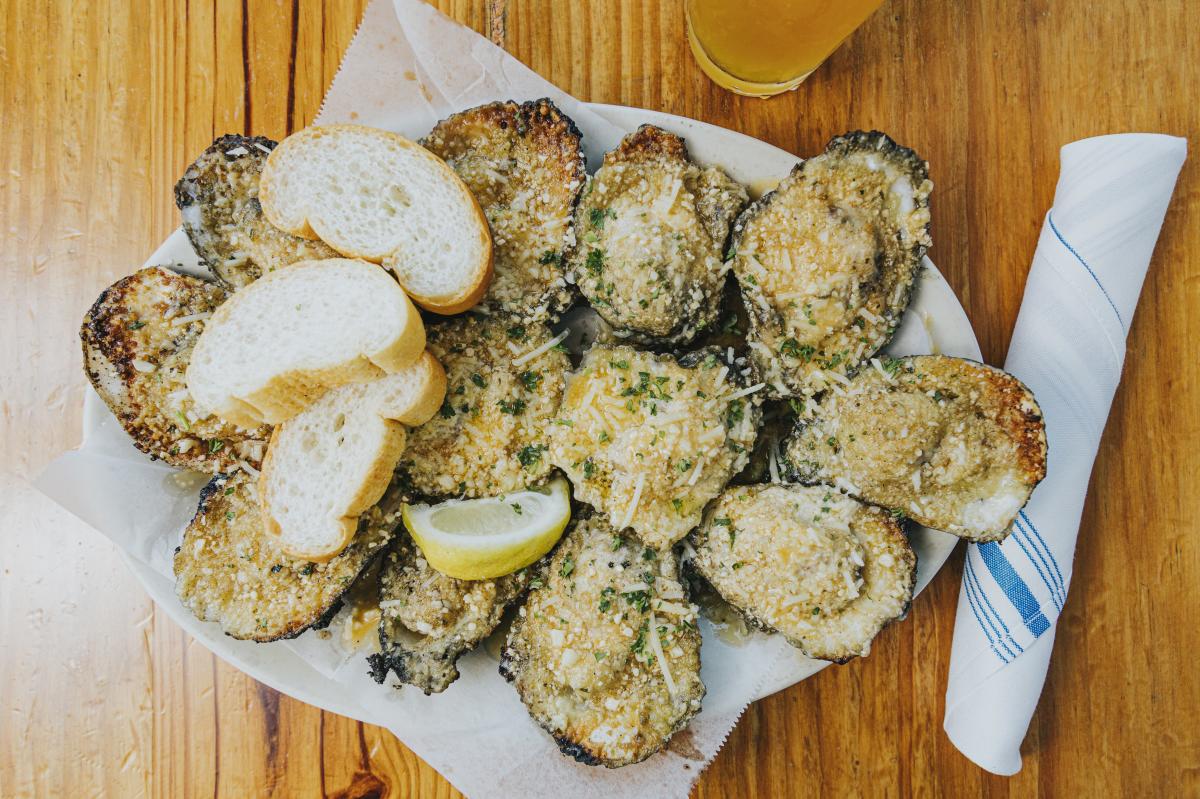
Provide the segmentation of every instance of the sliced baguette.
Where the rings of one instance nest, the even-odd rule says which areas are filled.
[[[269,274],[243,288],[218,307],[197,340],[186,374],[187,388],[199,408],[249,429],[263,423],[278,424],[298,413],[331,389],[349,383],[370,381],[410,366],[425,349],[425,332],[420,316],[402,289],[386,271],[365,261],[331,259],[301,263]]]
[[[476,304],[484,296],[492,277],[492,241],[486,218],[465,184],[445,162],[414,142],[387,131],[355,125],[334,125],[305,128],[282,141],[269,155],[260,179],[259,198],[267,219],[277,227],[300,237],[318,238],[342,254],[379,263],[393,271],[414,302],[440,315],[458,313]]]
[[[277,540],[282,550],[293,557],[322,562],[338,555],[354,536],[360,514],[381,499],[407,442],[405,425],[417,425],[429,420],[442,404],[446,389],[446,376],[439,362],[427,351],[415,363],[405,369],[372,382],[351,384],[332,390],[314,404],[274,430],[260,476],[259,492],[265,531]]]

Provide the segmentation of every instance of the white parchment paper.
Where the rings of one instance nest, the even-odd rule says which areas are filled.
[[[331,637],[309,632],[294,641],[259,645],[265,647],[288,647],[344,689],[346,701],[363,709],[361,719],[384,722],[399,739],[471,797],[549,796],[662,797],[685,796],[702,769],[714,756],[787,647],[781,638],[756,635],[738,647],[722,641],[705,621],[702,675],[708,691],[701,714],[661,752],[644,763],[616,770],[582,766],[559,755],[553,741],[531,721],[512,688],[498,675],[495,641],[459,661],[462,677],[442,695],[427,697],[416,690],[378,686],[368,678],[363,656],[343,648],[336,621]],[[625,131],[613,125],[480,36],[417,0],[375,0],[369,7],[323,105],[316,123],[353,122],[386,128],[416,139],[448,114],[494,100],[552,98],[581,128],[590,166],[596,167],[603,152],[616,145]],[[194,509],[203,477],[178,472],[142,456],[100,402],[90,401],[85,412],[85,439],[80,448],[57,459],[36,482],[42,491],[101,532],[133,558],[171,579],[171,555]]]

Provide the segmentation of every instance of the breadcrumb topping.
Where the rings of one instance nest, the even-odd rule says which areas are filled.
[[[1045,473],[1046,446],[1040,410],[1029,391],[1010,375],[982,364],[942,355],[884,359],[858,375],[841,390],[810,406],[811,418],[803,422],[787,447],[787,456],[802,481],[833,482],[854,495],[928,526],[981,541],[1004,538],[1015,516]]]
[[[550,473],[549,428],[561,401],[570,360],[546,325],[499,316],[482,318],[466,317],[427,327],[427,346],[444,366],[447,377],[447,396],[441,409],[430,421],[411,430],[400,467],[415,490],[429,496],[464,495],[470,497],[494,496],[541,482]]]
[[[696,553],[693,564],[725,599],[759,624],[780,632],[811,657],[841,661],[868,653],[872,639],[886,623],[903,615],[911,599],[915,577],[915,558],[897,522],[876,508],[870,508],[828,486],[760,485],[729,488],[706,514],[704,526],[693,534]]]
[[[617,529],[632,528],[649,545],[660,549],[671,545],[699,523],[704,507],[746,463],[756,435],[758,386],[743,387],[733,376],[728,365],[712,353],[693,368],[684,367],[671,357],[641,352],[629,347],[596,346],[587,352],[578,371],[571,376],[563,404],[551,431],[550,460],[566,472],[574,487],[575,497],[600,509]]]
[[[580,520],[560,545],[542,575],[534,581],[529,597],[510,633],[500,669],[515,685],[532,716],[557,739],[564,751],[585,762],[616,766],[640,761],[656,751],[698,711],[705,690],[699,674],[700,634],[696,626],[697,612],[679,579],[679,564],[672,552],[652,549],[630,533],[619,534],[599,516]]]

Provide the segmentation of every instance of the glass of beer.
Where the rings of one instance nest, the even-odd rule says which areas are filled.
[[[720,86],[743,95],[767,97],[795,88],[810,74],[858,27],[881,5],[883,0],[686,0],[688,34],[692,52],[704,72]]]

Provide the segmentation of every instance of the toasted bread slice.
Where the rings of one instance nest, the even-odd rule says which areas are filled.
[[[274,430],[258,484],[265,530],[277,540],[282,550],[291,556],[322,562],[338,555],[354,535],[359,515],[383,496],[407,440],[404,424],[419,425],[434,415],[445,397],[446,376],[439,362],[427,351],[412,366],[369,383],[353,383],[330,391],[314,404]]]
[[[187,372],[187,386],[199,406],[239,425],[251,427],[264,422],[278,424],[300,412],[330,389],[348,383],[369,381],[412,365],[425,348],[425,333],[419,314],[391,275],[371,263],[346,259],[304,262],[267,275],[236,293],[214,313],[197,342]]]
[[[1007,536],[1012,522],[1046,472],[1047,441],[1041,411],[1031,392],[1016,378],[996,368],[964,359],[942,356],[916,356],[875,360],[839,391],[829,393],[800,420],[786,450],[787,467],[801,483],[832,483],[863,500],[892,510],[921,524],[974,541],[998,540]]]
[[[569,306],[574,294],[564,277],[563,254],[574,208],[585,185],[586,175],[580,130],[548,98],[519,104],[512,101],[490,103],[452,115],[437,124],[421,144],[446,161],[465,182],[482,207],[494,235],[495,277],[483,301],[483,305],[533,321],[556,317]]]
[[[184,230],[201,260],[221,285],[232,290],[246,285],[268,272],[301,261],[337,257],[338,253],[323,243],[291,235],[270,224],[264,216],[258,200],[259,177],[267,157],[277,143],[267,138],[226,135],[218,138],[188,168],[175,186],[175,201],[181,213]]]
[[[183,380],[195,343],[212,312],[226,299],[226,292],[214,284],[161,267],[149,267],[119,280],[101,294],[83,319],[81,330],[84,368],[93,386],[140,450],[174,467],[208,472],[229,471],[243,461],[258,467],[271,431],[265,427],[240,428],[219,418],[198,412]]]
[[[276,226],[297,236],[320,239],[344,255],[380,263],[392,270],[415,302],[435,313],[456,314],[476,304],[486,291],[492,276],[492,242],[486,219],[468,188],[445,162],[417,144],[389,131],[354,125],[309,127],[285,139],[270,155],[261,175],[259,198],[267,218]]]
[[[328,625],[347,591],[384,551],[399,523],[399,493],[390,491],[380,503],[362,515],[354,540],[335,558],[323,564],[296,559],[281,551],[274,539],[264,535],[252,478],[244,472],[216,476],[201,492],[195,516],[187,528],[173,559],[177,597],[199,620],[219,623],[223,632],[234,638],[263,642],[294,638],[310,628]]]

